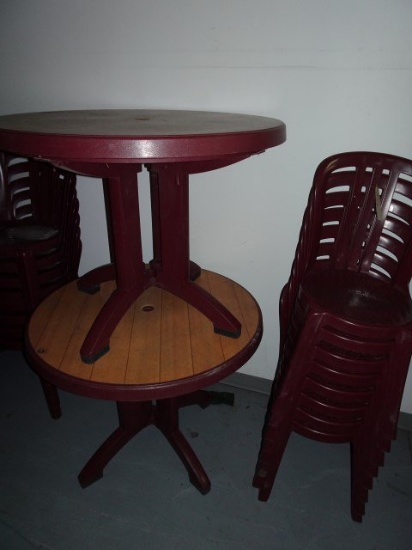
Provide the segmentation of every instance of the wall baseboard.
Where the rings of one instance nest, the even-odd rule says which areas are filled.
[[[262,378],[255,376],[237,372],[224,379],[221,383],[226,384],[230,386],[248,390],[264,394],[269,395],[271,390],[272,381],[267,379]],[[398,428],[410,431],[412,431],[412,414],[400,412],[398,423]]]

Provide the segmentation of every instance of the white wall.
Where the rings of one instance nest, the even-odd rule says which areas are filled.
[[[241,371],[272,379],[276,361],[278,333],[277,305],[280,290],[287,278],[314,169],[323,158],[335,152],[360,149],[376,150],[412,157],[412,111],[410,107],[412,83],[412,1],[403,0],[149,0],[1,0],[0,13],[0,114],[37,110],[108,107],[142,107],[199,109],[259,114],[281,118],[288,126],[288,140],[284,145],[226,169],[193,177],[191,187],[191,257],[206,267],[228,275],[247,287],[262,304],[266,333],[256,355]],[[101,186],[91,179],[82,178],[79,183],[84,250],[81,272],[108,260]],[[401,410],[412,413],[412,376],[409,377]],[[145,238],[146,255],[150,255],[150,246]],[[147,196],[146,181],[143,177],[143,194]],[[150,219],[145,214],[144,223],[148,228]]]

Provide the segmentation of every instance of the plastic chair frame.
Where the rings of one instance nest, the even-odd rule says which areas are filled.
[[[396,434],[400,405],[412,351],[412,308],[408,288],[412,273],[412,162],[397,156],[366,152],[339,153],[324,160],[316,170],[289,279],[281,293],[279,310],[280,322],[280,348],[278,364],[262,436],[262,442],[253,483],[259,490],[259,500],[268,500],[291,431],[319,441],[351,444],[351,510],[354,521],[361,521],[372,483]],[[333,292],[349,291],[344,285],[349,281],[354,292],[353,305],[334,305]],[[329,301],[326,307],[318,297],[323,295],[322,284]],[[370,302],[371,314],[362,309]],[[366,323],[365,316],[372,319]]]
[[[57,168],[46,162],[29,159],[2,152],[0,156],[0,347],[20,349],[23,345],[24,328],[27,318],[40,301],[54,290],[77,277],[81,251],[79,206],[76,191],[76,175]]]

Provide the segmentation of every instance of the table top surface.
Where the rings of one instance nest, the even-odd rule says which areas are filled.
[[[260,116],[241,114],[196,111],[133,109],[57,111],[6,115],[0,117],[0,149],[14,153],[48,159],[64,159],[123,162],[134,159],[152,162],[177,159],[191,160],[237,154],[254,154],[283,143],[287,137],[284,123],[276,119]]]
[[[260,308],[249,292],[233,281],[215,273],[203,270],[196,283],[207,290],[229,309],[242,322],[242,332],[240,338],[229,338],[215,333],[211,322],[195,308],[168,292],[156,287],[149,287],[136,301],[119,323],[110,340],[110,351],[93,364],[86,364],[81,360],[79,351],[86,334],[98,313],[114,288],[114,282],[102,283],[100,292],[92,295],[80,292],[74,282],[55,292],[43,301],[31,317],[27,333],[27,347],[33,368],[45,379],[65,390],[96,398],[130,401],[167,398],[197,390],[215,383],[241,367],[253,354],[259,345],[262,334],[262,322]]]

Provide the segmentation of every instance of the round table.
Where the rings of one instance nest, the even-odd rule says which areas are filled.
[[[87,110],[20,114],[0,117],[0,149],[16,154],[43,160],[77,173],[103,179],[112,259],[110,264],[98,267],[47,298],[33,314],[25,337],[30,364],[40,377],[51,414],[57,418],[61,413],[56,387],[89,397],[117,401],[119,427],[99,448],[79,475],[81,485],[86,486],[102,476],[104,467],[123,445],[148,424],[154,424],[163,432],[186,466],[191,482],[204,494],[210,489],[210,482],[199,461],[180,431],[178,424],[178,407],[196,403],[205,406],[219,396],[203,389],[241,367],[256,350],[262,336],[262,320],[258,305],[248,292],[233,281],[203,270],[189,259],[189,175],[225,167],[283,143],[286,138],[285,124],[275,119],[250,115],[186,111],[136,110]],[[145,265],[142,254],[137,175],[144,167],[149,171],[150,179],[153,249],[153,259]]]
[[[195,284],[207,290],[241,320],[243,328],[241,336],[234,340],[213,332],[211,321],[191,305],[163,289],[153,286],[145,290],[123,317],[112,334],[111,351],[94,364],[86,365],[80,360],[79,347],[99,311],[114,290],[114,282],[103,282],[100,293],[88,294],[80,291],[74,282],[56,291],[42,302],[31,317],[27,331],[27,353],[31,366],[40,377],[52,416],[57,419],[61,413],[56,387],[84,396],[117,401],[119,426],[100,447],[79,474],[80,484],[85,487],[102,477],[105,465],[127,442],[146,426],[153,424],[159,428],[176,451],[188,471],[191,482],[204,494],[210,490],[210,481],[196,455],[179,429],[178,412],[180,407],[197,403],[203,407],[222,398],[221,394],[201,389],[222,379],[242,366],[258,348],[262,334],[262,320],[260,310],[255,300],[243,287],[218,274],[203,270]]]
[[[95,269],[80,279],[78,287],[87,292],[96,292],[103,281],[116,280],[117,288],[100,312],[85,338],[80,350],[83,362],[92,363],[110,350],[110,337],[118,322],[136,299],[147,288],[154,285],[168,290],[196,307],[211,320],[215,331],[230,337],[238,337],[241,331],[240,321],[207,292],[192,283],[200,273],[200,267],[190,261],[189,246],[189,175],[224,167],[282,143],[286,138],[285,125],[281,121],[266,117],[238,114],[186,111],[142,110],[123,110],[122,109],[49,112],[0,116],[0,149],[27,156],[45,160],[78,173],[103,178],[105,185],[111,248],[113,263]],[[143,263],[142,253],[137,175],[144,165],[150,171],[153,246],[153,259],[148,266]]]

